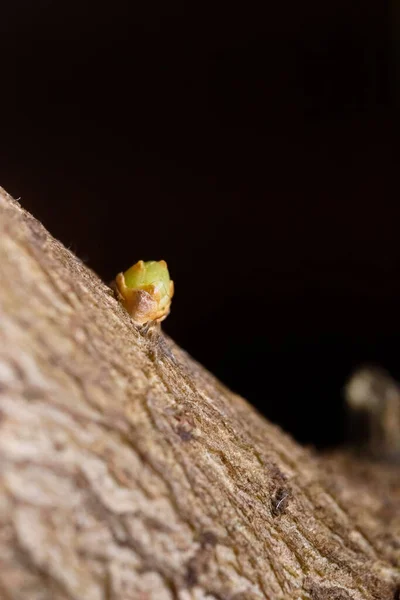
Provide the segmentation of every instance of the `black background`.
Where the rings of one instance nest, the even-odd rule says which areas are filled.
[[[342,385],[352,369],[365,360],[377,361],[399,377],[399,240],[398,163],[394,151],[396,139],[396,43],[394,15],[383,0],[265,3],[191,3],[154,1],[150,3],[14,2],[2,8],[0,45],[1,83],[0,116],[1,138],[1,184],[106,281],[139,259],[166,259],[177,288],[172,311],[164,329],[219,377],[304,442],[326,447],[344,439]]]

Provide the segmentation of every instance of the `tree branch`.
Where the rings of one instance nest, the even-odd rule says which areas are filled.
[[[292,439],[260,416],[246,401],[229,391],[163,334],[141,333],[107,287],[2,190],[0,207],[0,598],[24,600],[223,600],[290,599],[297,600],[398,599],[400,580],[400,484],[398,465],[360,461],[344,453],[320,457],[296,444]]]

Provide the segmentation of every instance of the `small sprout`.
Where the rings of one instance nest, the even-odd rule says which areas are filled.
[[[348,410],[348,434],[349,442],[362,451],[373,456],[398,461],[400,457],[400,387],[399,382],[395,381],[387,371],[378,366],[370,364],[362,366],[355,371],[346,383],[344,390],[344,394]]]
[[[170,311],[171,300],[174,292],[174,285],[169,275],[167,264],[164,260],[158,261],[149,261],[145,262],[141,260],[123,273],[119,273],[114,281],[120,301],[131,316],[134,321],[137,325],[143,325],[153,322],[160,322],[167,317]]]

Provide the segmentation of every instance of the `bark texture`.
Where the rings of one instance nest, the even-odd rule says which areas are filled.
[[[257,600],[397,600],[400,596],[400,486],[398,465],[359,460],[344,453],[321,457],[295,443],[291,438],[260,416],[246,401],[229,391],[163,334],[139,332],[107,286],[2,190],[0,204],[0,598],[15,600]]]

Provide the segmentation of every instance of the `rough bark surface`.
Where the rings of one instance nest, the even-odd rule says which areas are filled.
[[[399,466],[358,460],[344,453],[321,457],[295,443],[292,439],[259,415],[246,401],[232,393],[162,334],[140,333],[106,285],[2,190],[0,205],[0,598],[24,600],[284,600],[367,600],[397,600],[400,596],[400,487]]]

